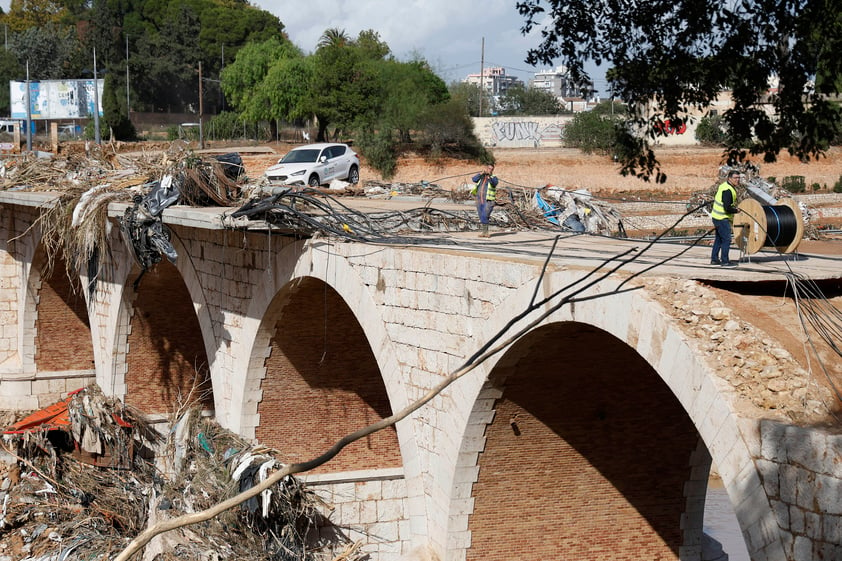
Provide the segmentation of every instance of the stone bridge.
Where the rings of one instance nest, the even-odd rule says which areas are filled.
[[[824,396],[768,334],[758,333],[747,318],[733,317],[699,280],[784,282],[774,258],[731,271],[706,266],[708,249],[576,236],[558,238],[533,231],[499,235],[482,242],[467,234],[419,238],[401,245],[360,243],[328,238],[298,239],[258,228],[224,228],[221,209],[173,207],[163,213],[179,257],[173,265],[165,260],[142,277],[116,223],[127,205],[112,202],[105,246],[97,252],[99,266],[67,273],[67,258],[46,250],[38,217],[56,201],[56,194],[1,192],[0,197],[0,407],[31,410],[63,398],[66,392],[91,383],[166,422],[182,404],[197,400],[226,428],[280,450],[283,461],[299,461],[317,456],[345,434],[404,409],[456,370],[466,373],[431,401],[395,426],[350,445],[331,462],[303,476],[333,507],[329,519],[375,559],[510,560],[702,559],[705,491],[712,466],[722,477],[753,561],[842,559],[842,436],[818,422]],[[758,353],[777,357],[783,383],[769,390],[749,362],[734,365],[731,349],[715,335],[725,329],[753,338]],[[807,258],[797,265],[812,278],[840,278],[839,263]],[[758,408],[733,377],[760,383],[772,405]],[[796,395],[803,409],[775,405],[775,399]]]

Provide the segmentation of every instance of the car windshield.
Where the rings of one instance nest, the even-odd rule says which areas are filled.
[[[317,161],[320,150],[316,149],[301,149],[291,151],[282,158],[279,163],[312,163]]]

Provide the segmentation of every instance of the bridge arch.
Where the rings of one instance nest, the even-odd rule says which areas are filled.
[[[666,396],[674,401],[673,414],[682,417],[681,425],[690,425],[696,438],[684,427],[685,438],[681,453],[697,473],[687,475],[683,511],[673,524],[686,526],[683,536],[670,538],[676,557],[693,559],[699,542],[704,493],[711,458],[715,462],[732,501],[744,535],[765,536],[765,542],[748,544],[753,559],[785,559],[776,520],[741,432],[739,420],[713,372],[660,307],[641,291],[612,293],[618,286],[618,280],[607,280],[585,293],[605,296],[569,304],[550,314],[546,305],[520,320],[507,335],[518,329],[526,329],[520,339],[492,358],[462,381],[465,396],[475,396],[468,406],[459,456],[452,481],[442,481],[440,491],[450,497],[449,506],[448,559],[472,559],[470,543],[477,543],[472,532],[488,522],[476,495],[483,492],[481,452],[500,453],[500,443],[492,441],[504,430],[513,433],[518,411],[517,402],[537,398],[524,389],[516,390],[506,387],[507,379],[518,383],[518,368],[539,373],[543,343],[556,337],[587,336],[589,345],[567,345],[566,352],[575,354],[579,367],[589,361],[603,361],[604,355],[583,356],[595,343],[607,343],[647,378],[646,388],[666,390]],[[536,294],[535,285],[525,285],[501,303],[481,328],[484,342],[493,339],[504,325],[523,311],[537,298],[578,281],[582,273],[563,271],[548,276]],[[547,424],[546,408],[538,416],[527,410],[526,424]],[[558,435],[562,430],[558,420],[549,419],[550,432]],[[542,376],[552,378],[544,367]],[[599,371],[591,367],[588,375]],[[481,513],[472,521],[473,513]],[[546,310],[549,316],[539,317]]]
[[[164,259],[139,278],[132,275],[140,272],[130,255],[123,255],[122,262],[131,264],[116,271],[108,308],[114,310],[103,329],[113,336],[109,364],[105,365],[99,378],[101,386],[155,414],[168,413],[179,405],[176,398],[197,401],[209,408],[214,402],[213,360],[216,347],[212,321],[199,278],[189,254],[189,249],[173,228],[171,241],[180,258],[173,264]],[[162,378],[149,377],[141,372],[160,372]],[[137,291],[131,283],[139,280]],[[210,372],[210,387],[205,383]],[[156,362],[156,368],[146,367]]]
[[[409,403],[405,381],[407,377],[399,361],[382,316],[383,311],[374,300],[372,286],[364,280],[360,269],[343,256],[331,250],[332,244],[325,241],[297,241],[272,254],[271,259],[260,279],[243,323],[242,338],[244,348],[240,351],[245,360],[238,361],[233,383],[234,393],[231,410],[239,412],[239,417],[230,419],[232,429],[249,438],[255,438],[258,426],[262,421],[258,407],[263,397],[261,386],[266,376],[266,359],[271,354],[276,321],[280,313],[298,289],[313,290],[331,291],[346,306],[357,323],[370,349],[387,395],[391,412],[399,410]],[[395,427],[402,465],[403,476],[407,481],[419,476],[422,468],[411,424],[406,420]],[[417,528],[427,518],[424,512],[410,512]],[[418,506],[424,501],[413,501],[409,500]]]

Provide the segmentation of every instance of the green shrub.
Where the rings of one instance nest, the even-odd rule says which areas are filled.
[[[706,116],[701,119],[698,124],[695,133],[696,140],[703,145],[714,146],[720,146],[724,144],[727,138],[727,134],[725,125],[720,114],[713,116]]]
[[[806,184],[804,176],[787,176],[783,178],[781,183],[781,187],[786,190],[792,193],[802,193],[806,191]]]
[[[836,182],[833,187],[833,192],[836,193],[842,193],[842,176],[840,176],[840,177]]]
[[[813,182],[815,183],[812,183],[811,188],[813,191],[818,191],[822,189],[822,185],[817,182]]]
[[[608,154],[613,152],[617,143],[618,135],[616,128],[618,122],[609,116],[600,115],[590,111],[577,113],[569,124],[565,126],[563,133],[565,146],[579,149],[587,154],[595,153]]]
[[[451,99],[430,107],[418,120],[423,123],[418,140],[418,144],[421,149],[428,152],[433,160],[442,156],[446,156],[484,162],[492,162],[493,158],[476,136],[473,129],[473,123],[468,114],[463,102],[456,98]]]
[[[218,114],[211,118],[207,124],[206,128],[208,129],[209,135],[213,140],[225,140],[240,139],[244,137],[244,127],[243,122],[240,118],[238,113],[227,111]]]
[[[388,131],[384,132],[381,131],[375,132],[364,130],[359,130],[356,144],[359,148],[361,153],[366,159],[369,165],[381,173],[383,179],[390,179],[394,174],[397,164],[397,158],[394,143]]]

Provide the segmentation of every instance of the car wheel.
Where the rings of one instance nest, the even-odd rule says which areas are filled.
[[[359,171],[357,166],[352,166],[349,171],[347,181],[352,184],[357,184],[359,181]]]
[[[311,187],[318,187],[320,186],[320,182],[319,178],[317,174],[313,174],[309,177],[308,181],[308,185]]]

